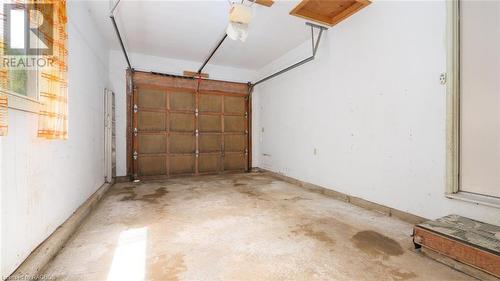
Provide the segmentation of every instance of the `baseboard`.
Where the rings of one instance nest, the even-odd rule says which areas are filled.
[[[113,183],[105,183],[75,211],[72,215],[35,249],[11,275],[7,280],[17,280],[19,276],[22,278],[39,276],[44,270],[47,265],[63,247],[72,235],[82,223],[95,207],[112,184]]]
[[[261,171],[292,184],[299,186],[308,190],[328,196],[332,198],[352,204],[363,208],[381,213],[390,216],[396,217],[401,220],[407,222],[411,224],[418,224],[428,220],[427,219],[399,210],[386,206],[372,202],[366,200],[361,198],[348,195],[344,193],[310,183],[306,182],[277,173],[266,169],[258,168],[259,169],[254,169],[256,172]]]

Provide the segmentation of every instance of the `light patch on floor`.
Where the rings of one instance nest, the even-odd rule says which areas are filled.
[[[146,258],[145,254],[146,250],[147,232],[147,227],[142,227],[144,228],[130,229],[122,232],[119,237],[118,244],[114,253],[107,281],[136,280],[145,280],[145,262]]]
[[[100,204],[49,266],[45,274],[63,280],[251,280],[471,280],[471,278],[414,252],[411,238],[412,226],[397,219],[373,212],[309,191],[275,178],[265,173],[255,173],[182,178],[152,182],[115,184]]]

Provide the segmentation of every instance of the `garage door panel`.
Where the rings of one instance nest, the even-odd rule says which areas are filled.
[[[221,122],[221,117],[217,115],[199,115],[199,128],[200,132],[221,132],[222,128]]]
[[[246,102],[245,97],[235,97],[225,96],[224,99],[224,112],[227,113],[237,113],[244,114],[246,111]]]
[[[187,110],[194,111],[195,109],[195,95],[192,93],[173,92],[169,94],[170,96],[170,109],[173,110]]]
[[[239,95],[234,93],[244,93],[247,85],[236,83],[203,80],[199,88],[200,92],[196,92],[198,81],[155,75],[144,74],[139,72],[132,76],[135,89],[132,93],[132,97],[128,102],[132,125],[128,134],[133,140],[127,140],[128,159],[132,163],[130,171],[140,177],[150,178],[219,173],[226,171],[244,171],[247,167],[248,158],[246,153],[249,144],[247,139],[248,121],[245,114],[248,109],[247,96]],[[236,86],[244,90],[233,91]],[[212,86],[206,87],[207,82]]]
[[[200,153],[211,152],[220,152],[221,150],[221,135],[217,134],[200,134],[199,139],[199,149]]]
[[[229,154],[225,154],[224,161],[224,170],[245,170],[246,168],[246,159],[245,154],[233,153]]]
[[[138,130],[141,131],[149,131],[154,130],[158,131],[165,130],[166,126],[165,127],[166,121],[166,114],[161,112],[139,111],[138,114]]]
[[[138,148],[139,153],[146,153],[150,154],[155,153],[166,153],[166,140],[167,138],[165,134],[140,134],[138,137],[139,146],[138,144],[139,150]]]
[[[195,130],[195,116],[192,114],[174,113],[170,113],[169,118],[170,116],[170,123],[169,121],[170,131],[183,132],[194,132]]]
[[[220,171],[221,169],[221,156],[219,155],[200,155],[199,160],[199,172],[203,173],[207,173],[211,172],[215,173]]]
[[[222,96],[218,95],[214,95],[202,94],[199,99],[199,111],[202,112],[221,112],[222,110]]]
[[[242,116],[225,116],[224,119],[224,131],[227,132],[245,132],[245,128],[246,118]]]
[[[159,175],[163,175],[167,174],[166,163],[166,157],[164,156],[157,156],[141,155],[138,159],[138,164],[139,174],[145,176]]]
[[[224,148],[226,152],[244,152],[246,147],[246,135],[238,134],[232,134],[230,135],[225,135],[224,138]]]
[[[138,105],[139,107],[160,108],[165,108],[166,104],[166,92],[162,90],[152,89],[139,89],[138,92],[139,92],[138,99]]]
[[[195,153],[196,148],[195,137],[194,135],[184,134],[171,134],[169,140],[169,152],[172,153]]]
[[[190,174],[195,172],[195,156],[191,156],[189,155],[187,156],[170,156],[169,162],[170,170],[170,174]]]

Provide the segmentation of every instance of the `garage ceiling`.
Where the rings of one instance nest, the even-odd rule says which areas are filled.
[[[188,1],[132,1],[122,0],[115,13],[116,19],[124,40],[128,52],[132,52],[172,58],[196,61],[202,62],[224,34],[228,19],[229,4],[227,0]],[[304,20],[290,16],[289,13],[299,1],[278,1],[270,8],[254,4],[254,16],[249,31],[249,37],[245,43],[230,40],[226,40],[221,48],[212,59],[210,63],[255,70],[259,69],[304,42],[310,38],[310,29],[304,25]],[[109,18],[110,4],[106,1],[90,1],[89,7],[99,27],[104,33],[111,47],[118,50],[119,46]]]

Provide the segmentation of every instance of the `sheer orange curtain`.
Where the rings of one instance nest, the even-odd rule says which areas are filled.
[[[39,99],[41,106],[38,123],[38,136],[42,138],[51,139],[68,139],[68,101],[67,94],[68,90],[67,77],[67,36],[66,27],[67,23],[66,0],[38,0],[32,1],[14,0],[10,3],[43,4],[52,4],[51,8],[42,5],[38,6],[38,10],[43,14],[43,20],[48,24],[46,30],[53,29],[52,35],[48,32],[41,31],[43,35],[49,43],[53,45],[53,54],[46,57],[53,61],[53,65],[42,67],[39,71],[39,79],[38,83]],[[9,80],[8,69],[0,67],[0,136],[7,134],[7,113],[7,96],[9,85]],[[3,23],[6,19],[5,14],[0,14],[0,56],[3,57],[5,48],[3,40]]]
[[[6,136],[8,131],[8,103],[7,96],[3,94],[0,94],[0,136]]]
[[[66,4],[66,0],[41,0],[34,3],[49,3],[53,4],[53,15],[49,15],[50,10],[44,10],[43,5],[40,10],[44,16],[44,20],[49,19],[53,19],[52,23],[49,21],[50,26],[53,30],[52,39],[48,34],[44,34],[48,40],[53,46],[53,62],[52,66],[42,67],[39,82],[39,96],[42,106],[39,113],[38,136],[42,138],[51,139],[68,139],[68,94],[67,71],[67,36],[66,27],[67,23]]]

